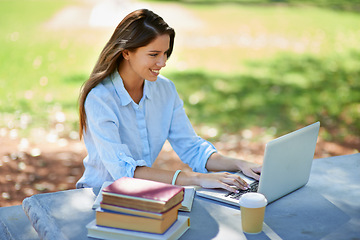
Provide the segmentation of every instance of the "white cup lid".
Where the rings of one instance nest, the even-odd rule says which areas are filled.
[[[258,208],[263,207],[267,205],[267,200],[263,194],[259,193],[247,193],[243,195],[242,195],[239,200],[239,205],[244,207],[251,208]]]

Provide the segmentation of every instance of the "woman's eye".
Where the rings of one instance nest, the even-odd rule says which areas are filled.
[[[151,57],[155,57],[159,54],[150,54]]]

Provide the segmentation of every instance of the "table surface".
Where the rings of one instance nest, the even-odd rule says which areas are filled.
[[[190,213],[180,212],[179,214],[190,216],[191,226],[181,239],[360,239],[360,154],[354,154],[314,160],[308,185],[268,205],[266,209],[263,232],[256,235],[242,233],[240,212],[238,208],[211,200],[196,196]],[[0,208],[0,239],[61,239],[87,239],[85,225],[96,217],[91,207],[98,189],[79,189],[52,193],[38,194],[24,200],[22,207],[29,213],[30,222],[20,205],[18,206]]]

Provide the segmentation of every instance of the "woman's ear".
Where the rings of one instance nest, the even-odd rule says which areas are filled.
[[[122,51],[122,55],[125,60],[129,60],[129,50],[126,50],[126,49]]]

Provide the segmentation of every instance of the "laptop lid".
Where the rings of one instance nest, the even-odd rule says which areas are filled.
[[[267,143],[265,150],[262,171],[259,184],[258,192],[263,193],[269,202],[272,202],[285,195],[302,187],[308,182],[310,174],[312,162],[314,155],[320,124],[319,122],[313,124],[278,138]]]
[[[267,143],[265,149],[262,171],[259,182],[258,192],[264,194],[268,201],[270,203],[302,187],[308,182],[310,174],[312,162],[314,155],[320,125],[319,121],[308,126],[275,139]],[[234,199],[226,196],[228,191],[221,189],[206,189],[202,188],[196,191],[198,195],[234,205],[238,205],[238,199]],[[240,173],[237,173],[249,183],[253,181]]]

